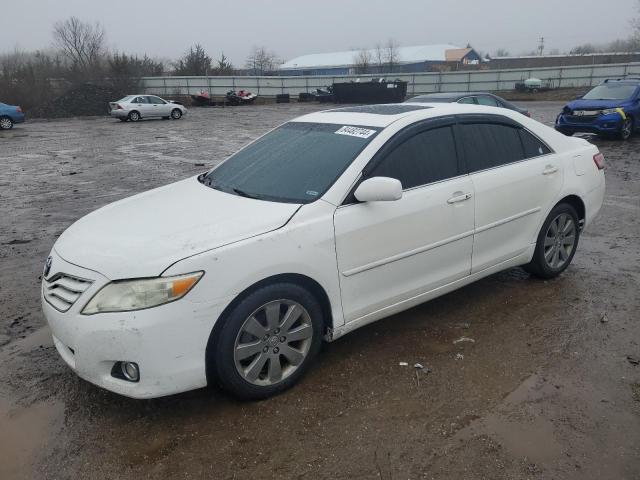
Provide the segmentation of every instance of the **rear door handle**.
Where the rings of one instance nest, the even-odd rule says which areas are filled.
[[[472,193],[466,193],[458,191],[459,192],[454,192],[453,196],[447,200],[448,205],[449,204],[453,204],[461,202],[468,200],[472,197]]]
[[[550,175],[557,172],[559,170],[558,167],[551,165],[547,165],[543,171],[543,175]]]

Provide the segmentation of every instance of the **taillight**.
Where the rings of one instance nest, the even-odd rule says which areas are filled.
[[[17,106],[16,109],[16,111],[21,113],[22,111],[21,107],[19,106]]]
[[[123,108],[120,104],[116,104],[116,109],[123,109]]]
[[[593,159],[598,169],[600,170],[604,169],[605,163],[605,159],[603,154],[600,152],[593,156]]]
[[[527,110],[524,114],[528,117],[531,118],[531,113],[528,111]]]

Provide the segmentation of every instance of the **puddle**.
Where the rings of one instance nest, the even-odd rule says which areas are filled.
[[[496,410],[473,422],[467,427],[458,432],[457,437],[464,440],[480,435],[488,435],[493,438],[514,455],[541,464],[547,463],[559,457],[562,453],[562,446],[556,437],[554,425],[549,419],[538,414],[537,410],[529,407],[556,394],[555,387],[537,374],[533,374],[521,383],[518,388],[506,396],[503,402]]]
[[[41,346],[46,347],[53,346],[52,334],[48,326],[44,326],[23,338],[14,341],[3,346],[2,350],[0,350],[0,359],[5,356],[17,352],[25,353],[38,348]]]
[[[26,408],[12,407],[6,399],[0,398],[0,458],[0,479],[8,479],[35,478],[36,476],[33,471],[40,454],[61,429],[63,424],[64,403],[55,401],[34,404]]]

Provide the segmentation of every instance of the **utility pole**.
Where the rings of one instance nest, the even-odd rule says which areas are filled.
[[[543,55],[544,47],[544,37],[540,37],[538,48],[538,55],[541,56]]]

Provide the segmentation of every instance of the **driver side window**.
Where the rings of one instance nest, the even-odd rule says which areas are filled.
[[[369,177],[379,176],[398,179],[402,184],[404,190],[458,176],[459,174],[455,142],[451,126],[435,128],[415,134],[399,145],[385,157],[379,165],[374,168]]]

